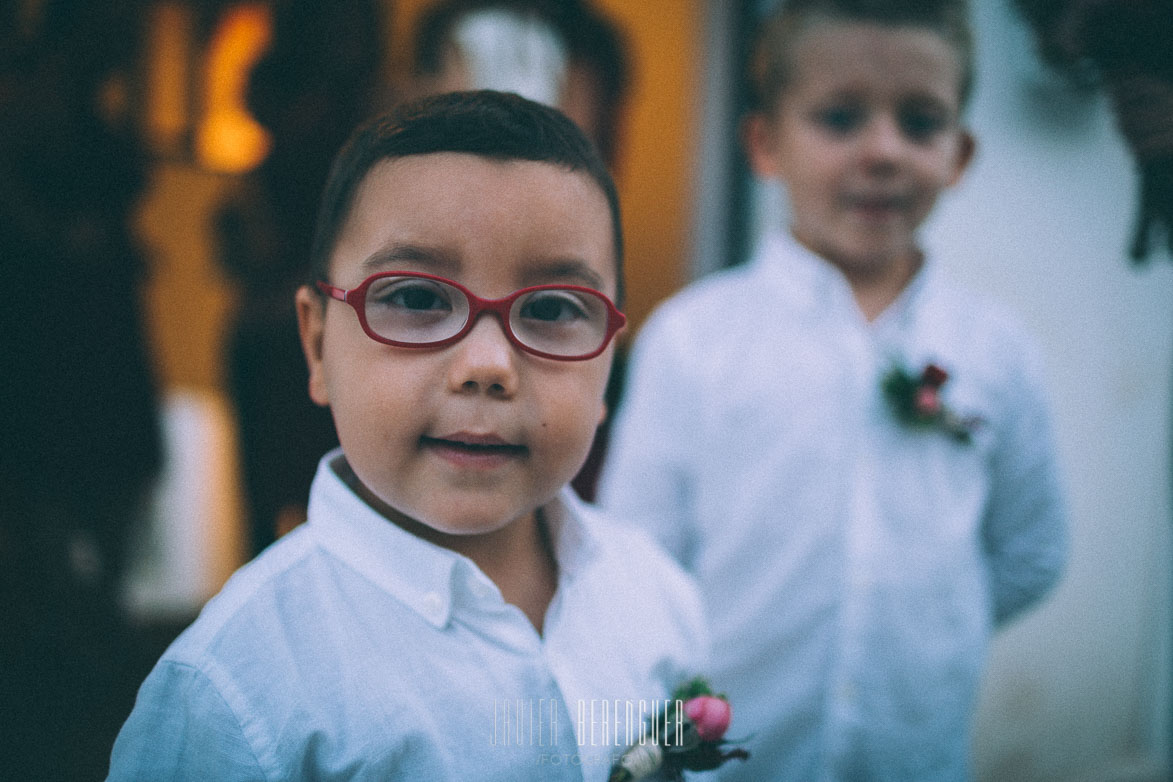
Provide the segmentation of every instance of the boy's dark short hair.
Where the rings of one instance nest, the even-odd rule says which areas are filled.
[[[499,161],[517,160],[547,163],[589,175],[604,193],[610,209],[617,278],[616,303],[621,308],[624,296],[623,275],[623,242],[618,194],[613,180],[594,146],[571,120],[557,110],[509,93],[484,90],[434,95],[403,104],[362,124],[352,135],[335,159],[325,186],[311,252],[311,282],[328,279],[330,256],[351,208],[356,189],[373,166],[382,160],[434,153],[467,153]]]
[[[792,53],[799,38],[811,23],[821,21],[877,24],[886,26],[924,28],[939,35],[952,46],[958,56],[962,74],[959,86],[959,103],[964,108],[972,92],[974,79],[974,45],[967,0],[781,0],[777,7],[760,25],[748,69],[751,109],[772,114],[792,75]]]

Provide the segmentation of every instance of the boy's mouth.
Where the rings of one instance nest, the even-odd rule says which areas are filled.
[[[847,206],[853,210],[868,215],[875,215],[875,216],[896,214],[904,211],[908,205],[908,199],[900,196],[851,196],[846,199]]]
[[[464,433],[456,433],[441,437],[421,436],[420,444],[424,449],[432,451],[443,458],[464,465],[490,466],[526,456],[530,453],[527,446],[507,442],[495,435],[480,435]]]

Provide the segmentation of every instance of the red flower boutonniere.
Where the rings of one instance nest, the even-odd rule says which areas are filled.
[[[706,771],[715,769],[730,759],[748,759],[750,753],[739,747],[725,751],[724,747],[737,743],[723,738],[731,720],[731,706],[725,697],[714,693],[705,678],[697,677],[676,689],[666,709],[651,717],[638,742],[627,749],[610,769],[609,782],[635,782],[663,770],[665,779],[682,782],[685,771]]]
[[[960,416],[945,405],[941,397],[941,389],[949,377],[948,373],[938,365],[930,363],[917,375],[898,362],[883,376],[882,387],[884,395],[898,420],[909,426],[941,430],[959,442],[966,444],[972,442],[973,432],[983,422],[978,416]]]

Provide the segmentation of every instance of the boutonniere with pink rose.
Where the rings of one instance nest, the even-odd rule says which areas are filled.
[[[882,379],[883,393],[897,419],[908,426],[942,431],[960,443],[971,444],[974,431],[983,423],[981,417],[960,415],[944,404],[942,397],[942,388],[949,378],[948,372],[935,363],[929,363],[918,373],[899,362],[895,362]]]
[[[627,749],[610,769],[609,782],[635,782],[661,771],[664,779],[681,782],[685,771],[710,771],[733,759],[745,760],[749,758],[748,750],[731,745],[744,743],[723,738],[732,718],[732,708],[724,695],[715,693],[703,677],[697,677],[677,688],[663,710],[652,716],[637,742]]]

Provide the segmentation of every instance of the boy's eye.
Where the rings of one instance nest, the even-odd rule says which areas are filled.
[[[451,298],[441,285],[429,281],[412,279],[410,280],[391,280],[381,285],[373,287],[368,294],[368,303],[376,306],[414,311],[447,311],[452,308]]]
[[[859,128],[865,120],[865,113],[861,108],[847,105],[835,105],[818,110],[814,115],[815,122],[824,128],[838,135],[845,135]]]
[[[898,121],[901,131],[906,137],[915,142],[924,142],[929,140],[945,128],[947,124],[947,118],[940,112],[929,109],[914,107],[901,109],[898,115]]]
[[[518,308],[518,314],[521,318],[549,323],[563,323],[570,321],[590,318],[589,313],[584,301],[571,291],[541,291],[525,297]]]

